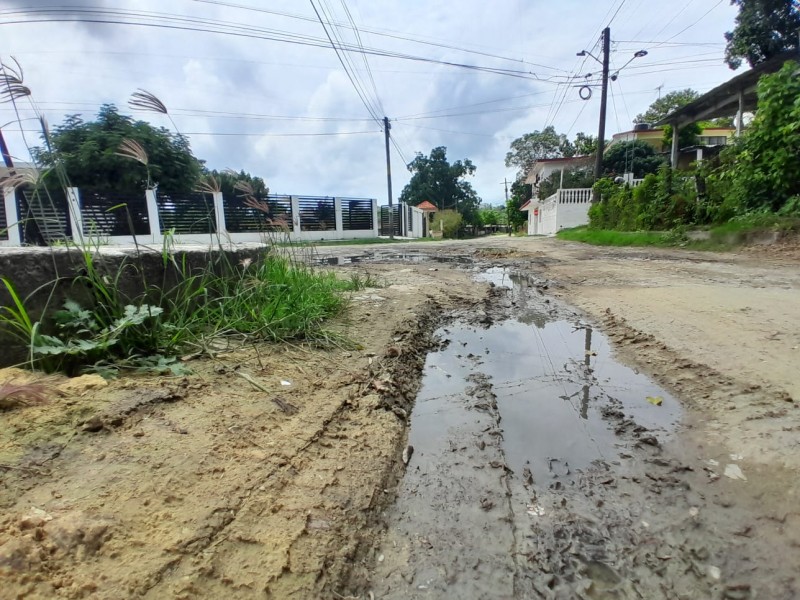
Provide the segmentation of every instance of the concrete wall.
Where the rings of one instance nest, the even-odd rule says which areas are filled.
[[[0,254],[0,275],[11,282],[18,296],[23,300],[32,322],[42,320],[43,314],[62,307],[66,299],[74,300],[86,308],[91,309],[93,296],[86,282],[79,277],[86,273],[86,263],[81,252],[76,249],[47,247],[26,247],[22,248],[5,248]],[[105,249],[93,256],[93,263],[100,274],[108,276],[112,282],[122,268],[124,273],[118,278],[117,291],[123,299],[136,298],[152,286],[152,293],[158,294],[173,287],[180,276],[175,264],[185,264],[189,273],[199,273],[223,258],[236,264],[245,258],[256,259],[264,250],[254,249],[211,253],[205,250],[179,251],[172,254],[174,259],[165,264],[161,252],[151,251],[134,252]],[[0,325],[0,366],[16,364],[25,359],[25,352],[18,343],[13,341],[8,332]],[[4,286],[0,286],[0,306],[13,306],[11,297]],[[52,321],[45,319],[42,326],[45,333],[53,329]]]

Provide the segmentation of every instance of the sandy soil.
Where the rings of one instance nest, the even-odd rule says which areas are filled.
[[[355,293],[348,318],[336,325],[357,347],[325,350],[305,347],[235,348],[189,364],[196,373],[183,379],[132,377],[106,385],[95,378],[47,383],[61,392],[44,405],[14,407],[0,414],[0,571],[4,579],[2,597],[37,598],[290,598],[367,597],[389,509],[402,473],[407,424],[432,332],[446,315],[463,314],[478,321],[491,312],[494,293],[488,285],[475,282],[466,262],[417,262],[425,252],[443,260],[463,257],[484,266],[509,265],[547,279],[544,294],[578,308],[613,341],[620,360],[651,375],[686,406],[685,426],[659,459],[666,474],[673,465],[695,465],[673,482],[676,490],[692,489],[719,512],[704,522],[715,548],[736,544],[737,558],[729,563],[741,569],[748,551],[774,547],[776,556],[754,555],[748,578],[772,560],[770,575],[783,578],[769,597],[787,597],[796,587],[789,567],[800,531],[799,488],[800,380],[800,262],[794,248],[721,254],[658,250],[602,249],[542,239],[497,237],[471,242],[325,248],[328,256],[379,260],[338,266],[376,273],[388,286]],[[709,477],[701,465],[731,453],[748,481]],[[664,492],[641,491],[635,476],[619,486],[627,495],[652,503]],[[719,598],[751,597],[749,584],[723,590]],[[238,372],[256,378],[270,393],[254,389]],[[4,371],[0,379],[22,379],[28,375]]]

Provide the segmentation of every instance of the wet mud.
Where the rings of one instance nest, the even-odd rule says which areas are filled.
[[[796,557],[791,523],[776,536],[767,531],[754,540],[754,527],[743,525],[726,488],[741,472],[737,455],[705,460],[685,431],[685,418],[679,401],[643,374],[618,362],[607,337],[578,314],[546,295],[550,283],[522,269],[478,266],[475,278],[495,286],[487,304],[437,330],[440,348],[427,356],[422,383],[410,420],[408,439],[411,457],[394,504],[386,514],[386,535],[372,556],[372,575],[364,593],[379,598],[550,598],[633,599],[794,597],[797,590],[789,561],[777,560],[774,578],[758,579],[753,572],[770,573],[764,564],[753,566],[752,549],[778,556],[782,548]]]

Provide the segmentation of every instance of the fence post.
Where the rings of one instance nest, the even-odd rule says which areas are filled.
[[[66,189],[66,196],[68,208],[68,216],[71,226],[73,242],[82,246],[84,241],[83,219],[82,217],[79,188],[70,187]]]
[[[291,204],[292,224],[292,231],[295,233],[301,233],[301,228],[300,213],[299,200],[297,196],[291,196],[290,199]]]
[[[8,244],[14,246],[21,246],[22,242],[19,223],[20,219],[16,199],[16,190],[12,187],[7,187],[3,189],[6,220],[6,224],[8,239]]]
[[[337,233],[341,234],[341,237],[343,237],[344,229],[343,224],[343,220],[342,203],[341,198],[336,197],[334,198],[335,220],[335,228]]]
[[[380,233],[380,216],[378,206],[377,199],[372,199],[373,229],[374,237],[379,237]]]
[[[223,196],[222,192],[213,192],[213,198],[216,226],[216,233],[219,235],[227,235],[227,230],[224,209]]]
[[[149,227],[152,239],[152,243],[161,243],[163,242],[160,222],[155,190],[147,189],[145,192]]]

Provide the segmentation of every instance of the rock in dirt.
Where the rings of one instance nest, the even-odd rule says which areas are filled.
[[[413,446],[407,445],[402,454],[402,458],[404,465],[408,465],[410,461],[413,454],[414,450]]]

